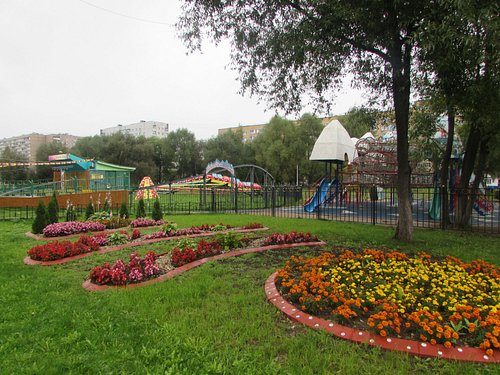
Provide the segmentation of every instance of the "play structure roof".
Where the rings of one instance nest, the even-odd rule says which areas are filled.
[[[347,154],[347,159],[351,162],[354,158],[355,147],[348,133],[338,120],[333,120],[325,127],[316,141],[309,159],[317,161],[344,161]]]
[[[104,162],[92,159],[85,159],[68,153],[66,154],[49,155],[48,159],[53,169],[58,169],[63,170],[67,172],[71,172],[91,170],[102,171],[112,171],[133,172],[136,168],[132,167],[122,166]]]

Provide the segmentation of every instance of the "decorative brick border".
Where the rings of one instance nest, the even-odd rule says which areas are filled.
[[[109,252],[113,252],[128,248],[140,246],[158,242],[169,241],[177,239],[188,238],[207,237],[214,236],[217,234],[222,233],[222,234],[231,232],[238,233],[248,233],[267,230],[270,228],[264,227],[263,228],[243,229],[234,230],[230,229],[223,231],[209,232],[205,232],[197,234],[150,239],[146,240],[131,242],[125,244],[113,246],[106,246],[99,251],[80,254],[73,256],[50,261],[43,261],[33,260],[28,256],[23,259],[23,262],[27,265],[35,265],[48,266],[60,264],[90,256],[94,254],[104,254]]]
[[[298,322],[314,329],[323,330],[337,337],[359,343],[363,343],[373,346],[377,346],[384,349],[408,353],[419,356],[426,357],[435,357],[453,360],[486,363],[500,363],[500,356],[491,356],[486,355],[484,350],[478,348],[462,347],[458,347],[446,348],[440,344],[432,345],[428,343],[404,339],[387,337],[383,337],[377,334],[336,324],[324,319],[313,316],[298,309],[283,298],[275,285],[276,271],[267,280],[265,284],[265,290],[268,301],[274,305],[290,319]]]
[[[236,250],[210,257],[204,258],[194,261],[172,270],[156,278],[148,280],[144,282],[124,285],[125,286],[119,286],[99,285],[92,283],[88,278],[82,285],[82,287],[89,291],[103,291],[109,289],[126,289],[149,285],[165,281],[189,270],[200,266],[210,261],[231,257],[241,256],[245,254],[262,252],[270,250],[294,248],[295,247],[318,247],[325,246],[326,242],[321,241],[317,242],[312,242],[288,244],[277,245],[273,245],[255,248],[251,248]]]

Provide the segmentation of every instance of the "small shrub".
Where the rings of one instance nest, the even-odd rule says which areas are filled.
[[[69,222],[75,221],[77,216],[73,204],[70,202],[68,202],[66,212],[66,221]]]
[[[139,229],[134,229],[130,237],[130,240],[135,240],[141,237],[141,233]]]
[[[151,219],[143,218],[139,218],[134,220],[133,219],[130,223],[130,226],[134,228],[141,227],[158,226],[164,224],[164,221],[161,220],[157,221]]]
[[[127,205],[125,202],[122,202],[121,207],[120,205],[119,215],[121,218],[125,218],[128,219],[129,217],[129,213]]]
[[[159,199],[156,199],[153,206],[152,215],[152,219],[158,221],[162,220],[163,219],[163,215],[160,204]]]
[[[51,199],[48,204],[47,210],[48,216],[48,224],[57,223],[58,221],[58,206],[57,199],[54,192]]]
[[[97,211],[99,212],[95,212],[86,220],[89,221],[95,221],[106,220],[110,218],[110,216],[108,212],[104,211]]]
[[[85,217],[86,220],[90,220],[89,219],[93,214],[94,216],[95,209],[94,211],[94,206],[92,200],[90,200],[86,208]]]
[[[144,200],[143,199],[139,199],[137,204],[136,217],[137,218],[143,218],[146,216],[145,205]]]
[[[174,222],[169,222],[164,225],[163,226],[162,228],[165,233],[175,233],[177,230],[177,224]]]
[[[38,234],[42,233],[44,229],[47,225],[47,213],[45,205],[42,200],[40,201],[36,210],[36,215],[34,220],[32,224],[32,232],[36,234]]]
[[[119,217],[111,217],[113,218],[106,219],[102,219],[96,220],[99,222],[103,224],[108,229],[114,229],[126,227],[130,225],[130,219],[123,218]]]
[[[230,233],[221,234],[217,234],[215,238],[215,239],[225,251],[238,248],[239,248],[245,245],[241,238],[237,234],[233,232],[228,232]]]
[[[107,236],[108,244],[114,246],[124,244],[128,242],[127,234],[116,232],[111,234],[110,234]]]

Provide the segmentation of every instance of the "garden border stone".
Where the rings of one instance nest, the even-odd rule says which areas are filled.
[[[92,283],[90,279],[85,280],[81,287],[89,291],[103,291],[109,289],[126,289],[149,285],[165,281],[189,270],[200,266],[210,261],[245,255],[245,254],[262,252],[270,250],[285,249],[297,247],[319,247],[327,245],[324,241],[317,241],[315,242],[309,242],[288,244],[272,245],[254,248],[250,248],[230,251],[225,253],[210,257],[199,259],[176,268],[158,277],[138,283],[134,283],[121,286],[99,285]]]
[[[432,345],[429,343],[405,339],[389,337],[383,337],[377,334],[348,327],[314,316],[300,310],[295,306],[291,304],[282,297],[275,283],[277,273],[275,272],[266,280],[265,289],[267,300],[271,303],[290,319],[317,330],[323,330],[339,338],[371,346],[377,346],[383,349],[403,352],[423,357],[434,357],[460,361],[487,363],[500,363],[500,356],[490,356],[486,355],[484,350],[478,348],[464,347],[464,346],[448,348],[441,344]]]
[[[34,260],[27,256],[22,261],[27,265],[35,265],[48,266],[61,264],[86,257],[96,254],[105,254],[105,253],[118,251],[126,248],[130,248],[159,242],[168,241],[185,238],[210,237],[221,233],[223,234],[232,232],[237,233],[250,233],[252,232],[269,230],[269,228],[263,227],[264,228],[242,229],[229,229],[224,231],[206,232],[196,234],[158,238],[146,240],[130,242],[125,244],[113,246],[106,246],[97,251],[85,253],[50,261],[42,261]],[[86,235],[83,233],[79,235]]]

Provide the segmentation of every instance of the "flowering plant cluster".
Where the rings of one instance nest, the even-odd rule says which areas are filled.
[[[287,234],[275,233],[268,237],[264,241],[264,246],[272,245],[285,244],[301,243],[308,242],[318,242],[319,240],[317,236],[313,236],[309,233],[297,232],[294,231]]]
[[[86,236],[82,236],[79,240],[74,243],[67,241],[53,241],[42,245],[36,246],[28,250],[28,256],[32,259],[42,261],[49,261],[77,255],[94,251],[97,251],[100,247],[97,241],[92,237]]]
[[[201,228],[196,226],[193,226],[189,228],[178,229],[174,231],[165,231],[163,230],[149,234],[144,236],[144,239],[150,239],[163,238],[181,236],[196,234],[200,234],[204,232]]]
[[[87,222],[69,221],[67,222],[55,223],[47,225],[43,230],[43,235],[46,237],[54,237],[61,236],[70,235],[78,233],[94,231],[102,231],[106,229],[105,225],[97,222]]]
[[[483,348],[489,356],[500,347],[500,269],[479,259],[468,264],[452,257],[438,260],[425,253],[410,256],[405,253],[366,249],[359,253],[343,250],[337,253],[325,253],[315,258],[292,257],[282,269],[278,270],[276,282],[282,293],[303,310],[313,314],[325,315],[342,323],[360,325],[383,336],[390,335],[426,341],[432,344],[440,343],[447,347],[462,345]]]
[[[100,219],[97,221],[104,225],[108,229],[114,229],[121,228],[129,226],[131,222],[130,219],[118,217],[111,217],[113,218]]]
[[[218,241],[214,241],[208,242],[202,239],[196,246],[176,247],[172,250],[171,255],[171,262],[173,266],[178,267],[191,262],[195,260],[215,255],[222,253],[223,249]]]
[[[243,225],[243,229],[257,229],[265,227],[260,223],[250,223],[248,224],[244,226]]]
[[[130,226],[133,228],[145,227],[154,226],[159,226],[165,224],[166,222],[162,220],[156,220],[145,218],[138,218],[130,222]]]
[[[101,266],[96,267],[91,270],[90,277],[92,282],[98,284],[103,285],[107,284],[114,285],[123,285],[131,283],[137,283],[160,275],[160,270],[156,264],[155,265],[156,256],[154,252],[148,252],[142,260],[135,252],[129,255],[130,259],[128,265],[122,260],[117,260],[113,266],[107,263]]]

